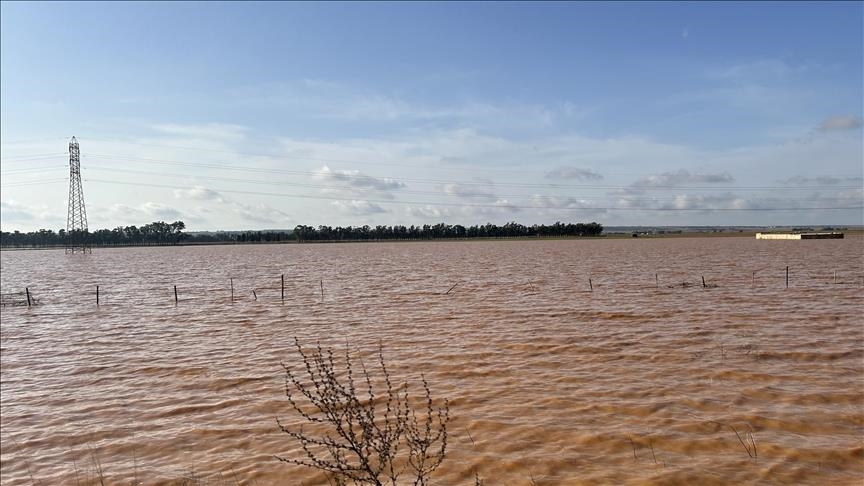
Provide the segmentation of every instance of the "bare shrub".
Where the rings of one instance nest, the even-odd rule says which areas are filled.
[[[376,356],[379,375],[376,380],[361,358],[356,357],[360,369],[355,378],[356,365],[346,345],[344,360],[336,360],[332,349],[324,349],[319,343],[312,350],[304,350],[295,337],[295,347],[303,362],[299,372],[284,363],[286,395],[294,411],[302,417],[311,431],[304,431],[303,426],[287,426],[277,419],[279,428],[299,443],[305,458],[275,457],[281,461],[325,471],[336,484],[397,484],[397,479],[407,471],[412,477],[414,485],[427,485],[431,475],[444,459],[447,445],[447,424],[449,420],[449,403],[445,399],[442,407],[435,408],[427,381],[422,377],[424,396],[422,406],[415,408],[409,397],[407,383],[394,385],[385,363],[381,343]]]
[[[734,426],[728,425],[735,434],[739,442],[745,450],[749,457],[755,462],[758,460],[758,454],[756,440],[751,426],[749,431],[745,431],[742,436]]]

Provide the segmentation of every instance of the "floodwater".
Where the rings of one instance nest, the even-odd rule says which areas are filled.
[[[101,475],[111,484],[166,484],[196,481],[215,484],[328,484],[319,472],[279,462],[273,455],[302,459],[300,446],[277,428],[276,418],[291,426],[301,423],[284,396],[284,372],[279,363],[302,364],[292,346],[294,336],[309,347],[316,342],[371,359],[380,341],[395,381],[407,380],[415,391],[423,372],[435,398],[451,400],[447,458],[433,476],[433,484],[474,484],[476,472],[488,485],[612,483],[717,484],[721,483],[862,484],[864,470],[864,240],[780,241],[719,238],[388,243],[97,249],[90,255],[67,255],[60,251],[2,251],[2,291],[30,289],[39,305],[2,308],[0,405],[3,484],[87,484]],[[732,429],[748,444],[756,443],[751,455]]]

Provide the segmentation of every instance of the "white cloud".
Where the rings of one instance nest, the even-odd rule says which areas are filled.
[[[521,208],[507,199],[502,198],[495,201],[494,206],[501,209],[506,211],[515,213],[521,211]]]
[[[584,181],[594,181],[603,179],[603,175],[592,170],[566,166],[560,166],[546,173],[545,177],[548,179],[562,179]]]
[[[231,201],[232,211],[241,217],[243,221],[250,221],[259,223],[280,224],[285,224],[293,220],[288,213],[271,207],[263,203],[258,203],[253,205],[249,205]]]
[[[668,172],[657,175],[653,175],[642,178],[636,181],[633,185],[635,187],[672,187],[690,184],[712,184],[731,183],[736,181],[731,174],[727,173],[695,174],[691,173],[688,170],[682,169],[675,172]]]
[[[196,125],[188,124],[159,124],[150,126],[152,129],[164,135],[175,137],[197,139],[212,139],[226,141],[236,141],[245,137],[249,129],[241,125],[217,123],[209,123]]]
[[[392,191],[405,187],[404,183],[394,179],[388,178],[377,178],[368,176],[363,174],[358,170],[332,170],[327,165],[317,171],[316,177],[321,180],[342,183],[352,188],[363,189],[370,189],[380,191]]]
[[[184,214],[181,210],[163,203],[149,201],[135,206],[119,203],[115,203],[106,208],[102,208],[98,206],[93,207],[93,216],[102,221],[106,220],[126,224],[143,224],[151,222],[154,220],[179,220],[190,221],[197,218],[191,214]]]
[[[594,205],[593,203],[587,200],[573,197],[568,197],[548,196],[536,194],[531,197],[530,202],[533,207],[545,209],[592,209]]]
[[[798,186],[821,185],[860,185],[864,182],[864,178],[860,177],[815,176],[807,177],[798,175],[777,181],[785,185]]]
[[[775,80],[802,73],[817,67],[811,64],[792,64],[779,59],[763,59],[755,61],[720,67],[711,68],[706,72],[706,76],[710,78],[738,81]]]
[[[447,219],[453,215],[452,211],[447,207],[425,205],[427,206],[408,206],[404,209],[408,215],[414,218],[418,218],[423,221]]]
[[[247,204],[231,199],[212,189],[197,185],[189,189],[178,189],[173,191],[176,198],[183,199],[188,199],[200,201],[208,201],[223,205],[230,211],[240,217],[242,222],[248,222],[278,224],[284,224],[292,220],[290,215],[283,211],[272,207],[260,202],[256,204]],[[206,213],[212,213],[213,209],[201,207],[199,212]]]
[[[340,200],[330,202],[332,203],[330,204],[340,212],[353,215],[368,215],[388,212],[379,205],[365,200],[350,200],[346,201]]]
[[[30,222],[37,221],[58,223],[62,220],[57,217],[57,213],[50,211],[48,207],[43,205],[29,205],[11,199],[0,201],[0,220],[4,221],[19,222]]]
[[[444,185],[444,193],[448,195],[457,197],[466,200],[478,200],[495,201],[497,198],[491,184],[487,183],[464,184],[456,183]]]
[[[862,127],[862,120],[860,117],[849,115],[845,115],[843,116],[834,116],[822,121],[818,127],[819,131],[827,132],[832,131],[842,131],[858,129]]]
[[[225,198],[219,193],[203,186],[196,185],[188,189],[176,189],[173,191],[176,198],[181,199],[188,199],[204,201],[226,202],[228,198]]]
[[[152,202],[146,202],[139,207],[145,214],[158,219],[178,219],[182,218],[183,214],[180,210],[162,203]]]

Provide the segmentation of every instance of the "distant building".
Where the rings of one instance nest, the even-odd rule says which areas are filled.
[[[844,239],[844,233],[834,232],[821,232],[819,233],[756,233],[756,239],[775,240],[793,240],[816,239]]]

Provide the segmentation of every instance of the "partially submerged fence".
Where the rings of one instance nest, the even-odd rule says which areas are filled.
[[[0,293],[0,306],[4,307],[11,306],[25,306],[30,307],[38,303],[37,299],[30,293],[29,288],[25,288],[25,290],[21,292],[12,292]]]
[[[149,305],[162,303],[176,306],[191,302],[225,303],[244,302],[278,302],[294,305],[323,303],[329,299],[325,278],[280,275],[230,277],[223,283],[202,284],[201,280],[155,285],[131,286],[126,283],[114,285],[96,284],[89,288],[49,288],[36,285],[29,286],[20,291],[12,291],[0,293],[0,304],[3,308],[58,304],[93,305],[142,304]],[[542,286],[540,282],[544,279],[526,279],[520,282],[509,281],[496,284],[512,286],[515,292],[537,293],[542,292],[568,292],[579,293],[610,292],[627,293],[653,291],[675,292],[684,289],[780,289],[864,287],[864,275],[851,275],[847,272],[822,272],[815,276],[811,274],[797,274],[788,266],[784,268],[738,273],[734,276],[703,274],[688,276],[682,279],[680,274],[664,274],[657,272],[638,279],[631,275],[622,274],[613,279],[610,275],[592,274],[585,276],[582,284],[577,280],[568,280],[567,288],[557,285]],[[465,292],[482,292],[472,286],[472,280],[464,277],[445,282],[440,288],[430,287],[421,291],[411,291],[419,297]],[[362,300],[364,296],[352,294],[351,299]]]

